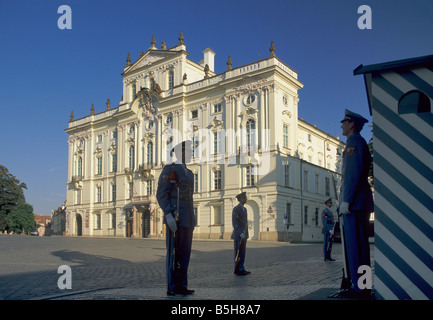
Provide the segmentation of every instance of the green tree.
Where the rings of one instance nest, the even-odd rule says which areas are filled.
[[[29,204],[24,202],[19,204],[11,211],[7,217],[8,226],[10,231],[14,231],[15,233],[19,233],[23,232],[27,234],[36,228],[35,218],[33,212],[33,207]]]
[[[21,203],[25,203],[24,193],[23,189],[27,189],[26,184],[19,181],[16,177],[9,173],[9,170],[4,166],[0,164],[0,230],[4,230],[8,229],[7,221],[7,217],[16,206]]]

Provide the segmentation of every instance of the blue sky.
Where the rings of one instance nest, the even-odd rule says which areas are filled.
[[[300,90],[299,115],[308,122],[333,135],[342,137],[339,122],[346,107],[370,119],[362,76],[353,76],[353,70],[358,66],[433,54],[433,2],[429,0],[358,0],[272,0],[166,1],[128,0],[117,1],[47,0],[0,0],[0,164],[4,165],[19,179],[27,184],[26,199],[34,208],[35,213],[48,215],[66,200],[67,161],[68,149],[66,129],[72,109],[76,119],[89,115],[92,103],[98,113],[104,110],[107,97],[115,108],[122,96],[122,72],[129,51],[133,62],[150,47],[151,37],[155,35],[158,48],[164,39],[168,48],[177,45],[180,29],[183,33],[190,59],[198,63],[203,57],[203,49],[210,48],[215,51],[215,72],[224,72],[229,54],[235,67],[268,57],[271,40],[275,43],[277,57],[297,72],[304,88]],[[70,5],[72,12],[72,30],[60,30],[57,25],[60,15],[57,11],[62,4]],[[372,11],[372,29],[359,29],[357,23],[359,16],[358,7],[362,5],[369,5]],[[367,139],[372,136],[367,128],[362,132]]]

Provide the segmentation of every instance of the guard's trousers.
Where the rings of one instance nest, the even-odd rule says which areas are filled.
[[[193,232],[193,228],[182,227],[178,227],[176,233],[178,233],[178,239],[177,266],[174,266],[174,254],[175,238],[173,233],[167,225],[166,230],[166,246],[167,250],[166,261],[166,268],[167,290],[175,291],[183,288],[187,288],[188,282],[187,275],[191,252]]]
[[[323,248],[324,260],[329,259],[331,259],[332,244],[333,244],[330,233],[328,231],[325,235],[324,233],[324,243]]]
[[[234,240],[234,267],[236,267],[236,258],[238,250],[240,249],[240,253],[239,258],[240,258],[239,269],[238,271],[244,271],[245,269],[244,264],[246,253],[246,245],[247,239],[243,240],[244,241],[245,241],[243,248],[241,246],[240,248],[241,239],[237,240]]]
[[[352,288],[360,293],[361,290],[358,286],[358,279],[361,274],[358,274],[358,270],[359,266],[364,265],[370,266],[370,251],[368,239],[368,232],[370,212],[354,211],[352,213],[343,215],[344,227],[344,233],[345,247],[347,259],[348,272],[350,276],[352,284]]]

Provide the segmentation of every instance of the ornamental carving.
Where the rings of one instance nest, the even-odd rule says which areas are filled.
[[[153,119],[157,112],[155,107],[154,104],[157,100],[158,99],[154,91],[155,90],[150,90],[147,88],[141,88],[141,90],[137,93],[137,97],[139,100],[139,107],[143,107],[143,116],[149,118],[149,119]]]

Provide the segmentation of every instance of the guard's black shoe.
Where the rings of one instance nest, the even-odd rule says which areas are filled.
[[[240,271],[235,271],[234,273],[241,276],[247,275],[251,273],[251,272],[244,270]]]
[[[176,293],[174,291],[170,290],[167,291],[167,296],[175,296]]]
[[[332,298],[349,299],[366,300],[373,300],[374,298],[375,297],[371,295],[371,290],[364,290],[361,292],[355,291],[354,289],[350,288],[348,289],[343,289],[336,293],[330,296],[327,297]]]
[[[176,289],[175,292],[176,294],[180,294],[187,295],[194,294],[194,292],[196,291],[185,288],[179,288],[181,289]]]

